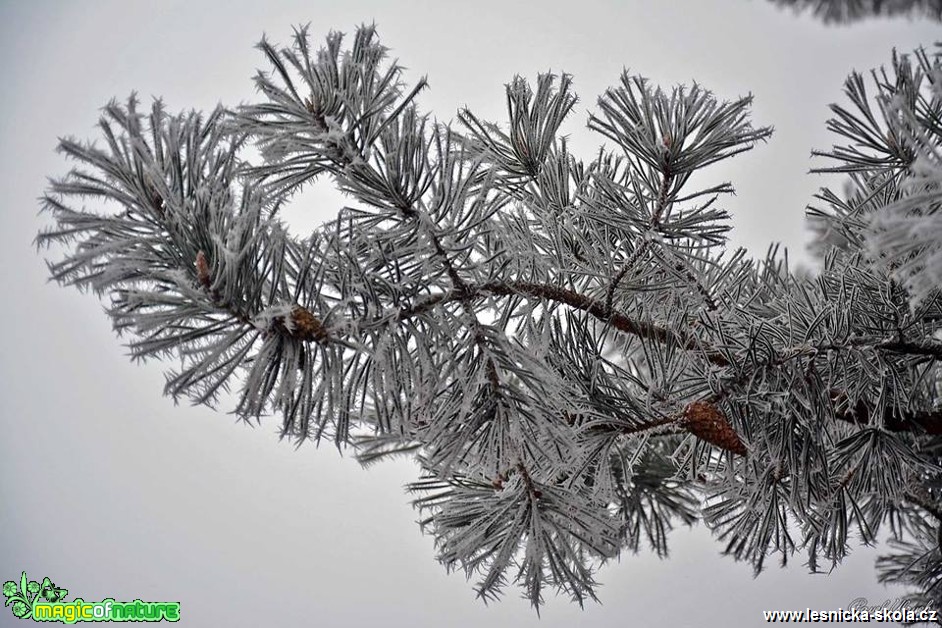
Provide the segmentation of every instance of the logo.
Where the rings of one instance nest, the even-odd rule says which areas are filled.
[[[21,619],[30,619],[41,622],[60,622],[68,624],[79,622],[112,621],[143,621],[156,622],[165,620],[175,622],[180,620],[180,602],[146,602],[138,599],[128,602],[119,602],[110,597],[100,602],[85,602],[81,597],[66,603],[67,589],[58,587],[47,576],[40,582],[28,579],[24,570],[19,581],[7,581],[3,583],[2,590],[5,600],[4,607],[9,606],[14,616]]]

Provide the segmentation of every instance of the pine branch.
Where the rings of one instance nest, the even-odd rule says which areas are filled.
[[[610,284],[606,294],[605,306],[607,310],[611,310],[613,306],[615,293],[620,283],[628,273],[647,251],[651,244],[650,239],[643,239]],[[674,177],[666,166],[661,173],[661,183],[657,195],[655,207],[652,212],[648,227],[650,229],[657,229],[668,204],[668,192]]]
[[[942,342],[933,339],[909,340],[892,339],[877,342],[872,345],[874,349],[891,353],[904,355],[923,356],[932,358],[935,360],[942,360]]]
[[[539,298],[568,305],[578,310],[585,311],[601,321],[609,323],[617,330],[649,340],[703,354],[712,363],[718,366],[730,366],[730,362],[723,354],[694,338],[655,324],[636,320],[622,313],[611,311],[604,302],[561,287],[529,282],[510,281],[505,283],[497,282],[483,284],[477,287],[481,292],[504,296],[521,295]]]
[[[337,444],[362,445],[363,461],[414,451],[428,476],[418,489],[436,492],[416,502],[431,515],[443,562],[481,573],[480,595],[496,596],[512,568],[536,606],[546,584],[582,600],[594,597],[591,563],[636,548],[643,533],[662,554],[672,519],[690,524],[701,512],[731,554],[760,568],[770,551],[794,552],[791,530],[802,529],[809,552],[840,560],[853,522],[868,541],[887,517],[886,498],[910,500],[937,518],[941,510],[917,491],[900,492],[899,477],[935,477],[941,464],[942,409],[911,409],[939,395],[938,289],[935,272],[942,135],[942,98],[919,93],[942,68],[922,52],[916,65],[894,56],[895,77],[875,73],[881,100],[872,107],[859,74],[848,80],[847,92],[858,112],[835,106],[830,128],[851,141],[828,154],[859,188],[846,199],[824,192],[833,213],[818,216],[838,232],[816,281],[793,272],[774,253],[758,264],[722,254],[730,215],[710,206],[730,183],[679,194],[692,174],[749,149],[771,133],[748,122],[749,97],[723,103],[698,85],[664,91],[628,74],[601,98],[588,126],[618,145],[587,165],[570,155],[559,129],[576,102],[568,75],[540,75],[535,92],[520,76],[507,86],[508,130],[462,111],[466,135],[427,121],[413,102],[426,81],[406,90],[371,27],[362,27],[345,53],[338,33],[313,57],[303,28],[288,49],[259,44],[273,70],[255,79],[266,101],[230,112],[166,117],[159,103],[145,120],[132,97],[127,106],[109,105],[101,124],[108,150],[64,139],[60,149],[82,163],[43,200],[59,225],[38,240],[68,245],[66,259],[50,265],[54,279],[110,294],[116,328],[135,330],[134,356],[178,354],[182,370],[168,378],[167,391],[208,403],[246,366],[237,414],[249,420],[277,410],[284,418],[283,433],[316,440],[331,429]],[[290,236],[275,214],[292,193],[324,173],[355,203],[305,240]],[[66,197],[115,202],[123,213],[113,217],[67,207]],[[868,229],[895,245],[889,259],[869,259]],[[256,168],[236,159],[246,138],[257,140],[265,162]],[[873,222],[867,216],[889,208],[904,215]],[[698,514],[698,496],[710,501]]]
[[[921,508],[931,515],[942,525],[942,509],[936,501],[932,499],[928,492],[922,486],[918,486],[904,494],[904,499]]]
[[[838,408],[834,416],[842,421],[857,425],[872,425],[876,422],[891,432],[905,432],[935,436],[942,435],[942,410],[923,410],[913,411],[887,406],[879,416],[875,415],[873,404],[864,400],[859,400],[850,407],[845,391],[835,390],[828,391],[832,400]]]

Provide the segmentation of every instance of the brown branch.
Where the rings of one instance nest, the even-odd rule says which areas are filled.
[[[329,335],[322,321],[305,308],[295,304],[288,317],[279,317],[273,321],[272,330],[282,335],[304,342],[312,341],[323,344],[329,340]],[[213,306],[229,314],[242,324],[253,326],[252,317],[222,299],[220,293],[213,286],[211,266],[204,250],[199,250],[194,263],[197,280],[202,290],[208,297]]]
[[[637,426],[627,427],[618,431],[622,434],[629,435],[646,431],[667,425],[678,423],[678,417],[669,416],[650,421]]]
[[[600,321],[609,323],[617,330],[664,344],[677,346],[690,351],[703,351],[710,362],[718,366],[731,366],[730,362],[723,354],[704,343],[682,333],[648,322],[635,320],[623,312],[610,311],[602,302],[574,291],[556,286],[531,282],[491,282],[484,284],[463,284],[461,289],[428,296],[414,305],[385,313],[369,321],[367,325],[380,324],[391,320],[399,322],[424,313],[437,306],[470,300],[484,293],[501,296],[527,296],[546,299],[589,313]]]
[[[930,435],[942,435],[942,411],[937,410],[933,411],[922,410],[912,411],[903,410],[887,407],[880,418],[884,428],[893,432],[905,432],[920,433]],[[831,400],[837,407],[835,417],[839,420],[858,425],[870,425],[875,412],[872,404],[861,399],[851,406],[845,392],[837,389],[833,389],[828,392]]]
[[[930,357],[937,359],[942,359],[942,342],[927,339],[919,341],[895,340],[880,342],[873,345],[873,348],[893,353],[909,355],[918,355]]]
[[[647,250],[650,245],[650,240],[642,240],[610,284],[606,294],[605,307],[609,312],[613,309],[615,293],[619,284],[629,271]],[[649,222],[649,228],[657,227],[667,206],[667,196],[670,184],[673,178],[670,172],[666,170],[663,175],[657,198],[656,205]]]
[[[920,507],[934,517],[937,521],[942,522],[942,511],[938,504],[934,503],[931,497],[925,489],[920,486],[915,489],[908,491],[903,496],[905,500]]]
[[[415,305],[391,312],[370,321],[376,324],[389,320],[400,321],[425,313],[435,307],[453,302],[461,302],[468,308],[467,302],[485,293],[502,296],[528,296],[560,303],[588,313],[601,321],[609,323],[617,330],[660,343],[700,352],[713,364],[723,367],[732,365],[727,357],[704,341],[652,323],[636,320],[624,313],[610,310],[603,302],[562,287],[532,282],[492,282],[484,284],[472,284],[464,282],[451,266],[449,274],[456,285],[455,290],[429,296]],[[888,407],[883,413],[882,424],[888,431],[935,435],[942,435],[942,411],[933,410],[902,411]],[[942,359],[942,343],[931,341],[919,342],[895,340],[869,344],[872,349],[895,353],[925,356]],[[858,425],[870,425],[874,407],[861,399],[852,408],[846,405],[846,392],[835,389],[831,391],[831,398],[840,408],[835,414],[835,419]],[[292,313],[296,331],[292,336],[302,340],[328,341],[327,333],[320,321],[304,308],[297,307]],[[830,345],[822,346],[801,345],[780,352],[773,364],[781,364],[788,360],[803,356],[814,356],[827,349],[840,350],[847,347]],[[730,441],[729,450],[740,454],[741,446]],[[639,427],[639,432],[661,425],[657,422]],[[711,397],[701,401],[714,404],[719,398]],[[489,368],[489,378],[494,386],[494,372]]]
[[[511,281],[480,284],[464,284],[460,290],[432,295],[411,307],[404,307],[394,313],[378,317],[371,322],[376,323],[391,319],[400,321],[426,312],[436,306],[458,301],[465,301],[474,298],[482,293],[504,296],[520,295],[541,298],[563,304],[588,313],[601,321],[610,323],[620,331],[665,344],[677,346],[687,350],[704,352],[710,362],[718,366],[730,366],[731,362],[723,354],[706,343],[683,333],[650,323],[633,319],[625,313],[611,310],[602,302],[577,292],[557,286],[532,282]],[[852,344],[859,347],[865,345],[875,350],[907,355],[919,355],[942,360],[942,342],[931,340],[914,341],[898,340],[874,341],[860,339]],[[799,345],[782,350],[772,363],[777,365],[802,356],[814,356],[828,350],[844,351],[847,347],[828,343],[823,345]]]
[[[603,421],[591,421],[588,431],[615,433],[622,435],[628,435],[637,434],[671,425],[679,425],[682,420],[682,416],[665,416],[637,424],[632,424],[616,419],[609,422]],[[582,426],[585,422],[586,415],[564,412],[562,416],[569,426]]]
[[[715,311],[719,308],[709,291],[697,277],[693,273],[689,266],[684,261],[678,261],[674,266],[674,270],[682,274],[689,285],[692,285],[706,305],[708,311]]]
[[[405,320],[425,313],[433,309],[437,306],[469,298],[467,295],[459,293],[455,291],[448,291],[427,296],[414,304],[409,306],[405,306],[396,311],[379,316],[372,323],[389,320],[395,322],[400,322]]]
[[[516,470],[519,472],[528,492],[534,500],[539,500],[542,496],[542,492],[535,484],[527,469],[521,461],[516,464]]]
[[[431,239],[435,253],[444,267],[454,288],[462,309],[472,326],[474,342],[483,353],[487,343],[481,329],[481,325],[476,313],[467,298],[473,291],[468,283],[461,278],[442,245],[435,231],[430,230],[429,235]],[[487,355],[485,366],[488,382],[494,395],[499,392],[501,384],[498,370],[493,358]]]
[[[673,330],[649,322],[635,320],[623,313],[610,311],[603,302],[565,288],[543,284],[527,282],[492,282],[477,286],[478,290],[503,296],[520,295],[536,297],[565,304],[590,314],[603,322],[607,322],[620,331],[667,345],[672,345],[691,351],[701,351],[710,362],[718,366],[731,366],[730,361],[720,352],[695,338]]]

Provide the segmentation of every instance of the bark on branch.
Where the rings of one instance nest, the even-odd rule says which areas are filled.
[[[835,415],[839,420],[859,425],[880,424],[886,429],[893,432],[904,432],[923,433],[929,435],[942,435],[942,411],[936,410],[929,411],[925,410],[909,411],[887,407],[880,416],[875,416],[875,408],[872,404],[864,400],[858,400],[855,404],[850,405],[845,392],[837,389],[829,391],[831,399],[838,409]]]

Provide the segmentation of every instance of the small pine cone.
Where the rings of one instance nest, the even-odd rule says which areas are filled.
[[[733,453],[743,456],[747,455],[746,447],[721,411],[713,404],[702,400],[692,402],[687,405],[684,411],[683,427],[698,438]]]
[[[198,281],[205,289],[209,290],[211,286],[210,268],[204,251],[200,250],[197,255],[195,265]]]
[[[292,336],[305,341],[313,340],[320,343],[328,340],[328,334],[321,321],[305,308],[298,306],[292,310],[291,317],[293,325]]]

